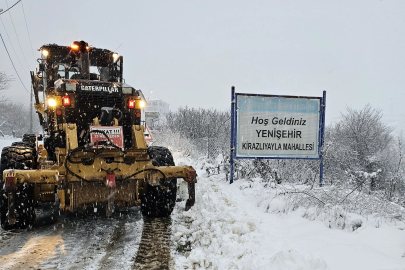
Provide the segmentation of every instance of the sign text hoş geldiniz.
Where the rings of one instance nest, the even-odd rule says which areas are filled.
[[[272,96],[261,96],[237,94],[237,120],[236,157],[250,157],[287,158],[319,158],[320,100],[319,98],[282,97]]]

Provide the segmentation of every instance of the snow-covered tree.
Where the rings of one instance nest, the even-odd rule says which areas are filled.
[[[12,83],[13,79],[10,75],[9,77],[5,72],[0,71],[0,91],[3,91],[7,89],[11,86],[11,81]]]
[[[369,104],[360,110],[355,110],[348,107],[346,113],[342,115],[342,120],[335,127],[336,138],[339,138],[341,144],[345,145],[355,153],[360,166],[367,172],[374,172],[380,165],[378,162],[377,157],[386,149],[393,138],[391,134],[393,128],[385,124],[382,120],[382,112]]]
[[[168,128],[175,132],[178,132],[188,139],[193,139],[206,137],[211,138],[218,138],[222,136],[228,136],[225,134],[230,134],[230,110],[223,111],[211,108],[210,109],[198,108],[191,108],[187,107],[180,107],[176,112],[169,112],[166,116],[166,124]]]
[[[3,92],[8,89],[11,85],[11,83],[13,80],[14,79],[10,76],[9,76],[4,72],[0,71],[0,105],[4,104],[7,100],[3,95]]]
[[[342,114],[342,120],[327,129],[324,151],[325,155],[325,175],[327,180],[332,184],[353,184],[356,186],[363,184],[371,191],[375,191],[379,190],[384,191],[386,197],[391,199],[397,191],[402,189],[404,185],[403,177],[404,173],[403,167],[404,141],[402,137],[395,138],[392,133],[393,128],[387,125],[382,119],[382,112],[368,104],[362,110],[356,110],[348,108],[346,112]]]
[[[0,130],[2,134],[7,135],[12,135],[14,134],[19,137],[28,132],[30,124],[29,112],[29,108],[25,104],[11,101],[7,98],[5,98],[3,94],[6,90],[10,88],[13,77],[9,76],[4,72],[0,72]],[[34,123],[35,130],[39,130],[39,121],[34,117],[35,122]]]

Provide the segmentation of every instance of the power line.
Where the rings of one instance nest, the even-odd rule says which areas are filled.
[[[16,52],[9,36],[5,26],[1,18],[1,17],[0,15],[0,20],[6,33],[7,37],[9,40],[12,48],[21,67],[22,67],[23,71],[25,71],[23,66]]]
[[[30,43],[32,51],[32,54],[35,61],[35,56],[34,51],[31,40],[29,32],[26,18],[24,9],[23,4],[23,2],[21,2],[21,4],[24,16],[26,27]]]
[[[4,11],[0,13],[0,15],[6,12],[12,8],[20,2],[22,0],[17,1],[14,5],[13,5]]]
[[[0,33],[0,37],[2,41],[8,55],[10,60],[17,75],[22,85],[27,93],[30,94],[29,92],[23,83],[16,69],[9,53],[3,38],[1,34]]]
[[[119,47],[122,47],[120,46],[124,44],[122,43],[113,51],[116,52],[117,51]]]
[[[13,22],[12,16],[11,15],[11,11],[9,14],[13,27],[14,31],[16,35],[19,46],[25,62],[29,70],[29,66],[24,54],[22,49],[21,44],[19,40],[18,34],[17,34],[14,23]],[[8,6],[7,0],[6,1],[6,5]]]

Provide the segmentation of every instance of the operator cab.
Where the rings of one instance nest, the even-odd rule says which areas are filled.
[[[88,46],[88,43],[81,41],[75,41],[69,46],[61,46],[54,44],[45,45],[40,48],[41,54],[42,56],[40,66],[40,71],[46,71],[48,79],[48,86],[52,86],[52,82],[58,79],[78,79],[102,81],[115,82],[123,82],[122,72],[123,62],[123,57],[118,55],[118,53],[103,49]]]
[[[122,127],[122,135],[124,140],[123,148],[127,149],[132,147],[132,125],[141,125],[141,110],[145,105],[145,99],[142,92],[124,83],[123,74],[123,57],[112,51],[89,46],[85,41],[75,41],[69,46],[61,46],[54,44],[45,45],[40,48],[41,54],[39,61],[39,70],[36,75],[31,71],[32,82],[36,101],[35,106],[38,112],[41,124],[48,135],[45,147],[50,152],[56,147],[65,147],[65,136],[62,126],[65,122],[76,124],[78,142],[79,146],[89,143],[91,139],[90,133],[93,126],[117,126]],[[38,96],[39,91],[43,93],[42,97]]]

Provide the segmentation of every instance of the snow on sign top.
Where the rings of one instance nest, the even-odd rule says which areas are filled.
[[[241,94],[237,94],[237,120],[236,129],[237,133],[236,157],[257,157],[280,158],[319,158],[319,138],[320,116],[320,98],[264,96],[254,96]]]

